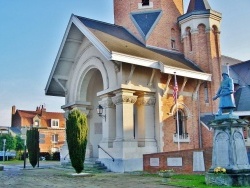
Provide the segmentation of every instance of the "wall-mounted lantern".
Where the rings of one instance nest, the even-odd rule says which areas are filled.
[[[103,115],[103,107],[100,105],[99,105],[96,110],[97,110],[97,114],[101,117],[105,119],[106,122],[106,114]]]

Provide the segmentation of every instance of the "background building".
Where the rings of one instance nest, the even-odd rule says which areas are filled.
[[[65,127],[66,123],[65,121],[64,114],[63,113],[53,112],[47,112],[45,107],[43,106],[37,107],[35,111],[21,110],[15,108],[17,107],[13,106],[12,107],[11,129],[16,128],[21,129],[21,127],[28,127],[26,128],[37,127],[39,131],[40,142],[39,140],[40,153],[41,152],[50,152],[48,153],[58,152],[64,143],[66,139],[65,134]]]

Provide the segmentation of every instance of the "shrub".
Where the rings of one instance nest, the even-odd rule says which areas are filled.
[[[32,128],[29,130],[27,130],[27,147],[29,155],[29,159],[30,163],[34,169],[34,167],[35,167],[38,161],[39,147],[39,132],[37,128]]]
[[[66,122],[66,135],[68,146],[69,151],[69,155],[71,162],[72,166],[78,174],[79,173],[84,169],[84,163],[86,150],[87,140],[87,131],[88,133],[87,119],[85,114],[81,113],[81,111],[76,109],[77,110],[73,110],[69,113],[68,118]]]

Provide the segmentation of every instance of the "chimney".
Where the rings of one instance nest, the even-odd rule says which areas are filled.
[[[16,112],[16,106],[14,104],[12,107],[12,114],[13,116]]]

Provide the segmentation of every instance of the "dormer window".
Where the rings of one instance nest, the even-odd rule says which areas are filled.
[[[59,119],[51,119],[51,128],[59,128]]]
[[[149,0],[142,0],[142,6],[149,6]]]
[[[34,127],[39,127],[39,120],[35,120],[34,123]]]

